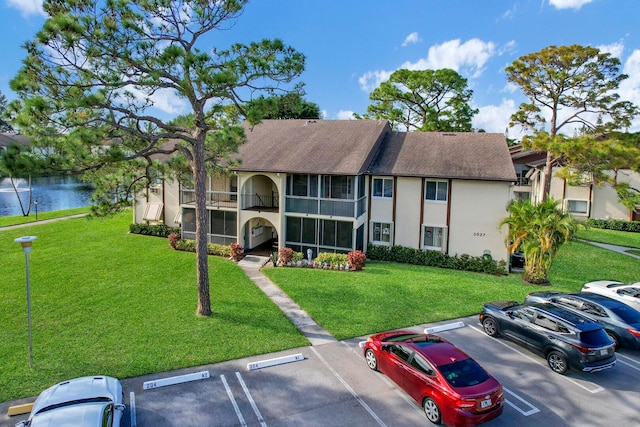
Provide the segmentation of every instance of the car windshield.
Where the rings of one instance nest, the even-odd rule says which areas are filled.
[[[585,331],[581,333],[581,341],[585,344],[592,346],[605,346],[611,343],[611,341],[604,329],[598,329],[590,331]]]
[[[96,397],[94,398],[80,399],[69,401],[47,406],[38,411],[38,415],[39,414],[55,409],[67,406],[83,404],[88,403],[107,402],[111,402],[111,399],[104,397]]]
[[[621,318],[625,323],[631,324],[640,323],[640,312],[639,312],[631,307],[625,305],[621,305],[616,307],[611,308],[611,311]]]
[[[470,387],[485,382],[489,377],[488,373],[478,364],[472,359],[466,359],[438,367],[439,370],[450,385],[454,387]]]

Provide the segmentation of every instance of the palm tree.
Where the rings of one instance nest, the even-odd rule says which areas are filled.
[[[558,207],[559,202],[548,198],[536,206],[530,200],[520,201],[513,201],[508,208],[509,216],[500,222],[500,228],[507,224],[509,228],[506,242],[511,254],[521,248],[525,258],[523,280],[528,283],[539,284],[549,283],[547,277],[552,261],[561,245],[572,238],[578,227],[577,221]]]

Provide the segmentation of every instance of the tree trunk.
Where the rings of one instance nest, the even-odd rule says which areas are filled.
[[[544,182],[542,200],[546,200],[550,192],[551,181],[552,177],[553,157],[551,153],[548,150],[546,160],[544,176],[543,175]]]
[[[198,136],[197,141],[193,148],[193,157],[192,166],[194,178],[195,205],[196,223],[196,258],[198,293],[198,304],[196,314],[203,316],[208,316],[212,314],[211,307],[209,282],[207,241],[208,223],[206,204],[206,189],[207,175],[205,165],[205,156],[204,141],[207,133]]]

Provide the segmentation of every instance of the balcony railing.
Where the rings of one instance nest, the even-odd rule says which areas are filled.
[[[350,200],[328,199],[288,196],[286,199],[286,212],[293,213],[316,214],[331,216],[338,216],[356,218],[364,213],[366,209],[366,198],[361,198],[356,201]]]
[[[237,199],[238,197],[237,192],[208,191],[206,194],[206,204],[208,207],[225,208],[237,208]],[[181,191],[180,204],[195,204],[195,191],[190,189],[183,189]]]
[[[242,197],[242,209],[250,210],[267,211],[279,211],[279,198],[278,193],[273,193],[271,194],[266,194],[262,195],[258,194],[250,195],[252,194],[244,194],[240,197]]]

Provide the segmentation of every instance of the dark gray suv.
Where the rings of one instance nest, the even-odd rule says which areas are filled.
[[[569,368],[586,372],[594,372],[613,367],[616,360],[614,344],[601,325],[571,311],[553,304],[533,303],[525,305],[514,301],[498,301],[485,303],[479,318],[485,332],[492,337],[503,336],[544,356],[552,370],[563,375]]]

